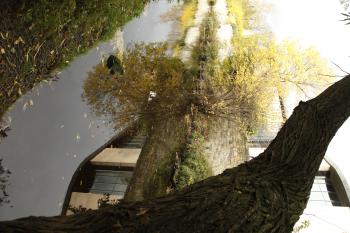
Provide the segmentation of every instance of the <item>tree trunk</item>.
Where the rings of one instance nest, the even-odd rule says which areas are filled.
[[[205,92],[214,92],[211,86],[205,88],[214,74],[210,74],[208,66],[212,67],[216,65],[214,61],[217,57],[207,58],[209,46],[214,44],[213,40],[216,34],[216,28],[206,19],[217,20],[214,14],[212,5],[209,10],[210,14],[204,19],[204,23],[200,27],[201,33],[199,37],[198,46],[202,56],[194,57],[194,62],[199,64],[197,77],[193,82],[195,83],[194,88],[190,93],[200,93],[189,99],[188,103],[181,103],[186,110],[180,113],[172,119],[166,120],[162,122],[155,122],[149,135],[138,160],[135,171],[126,191],[124,200],[131,201],[138,201],[155,198],[165,194],[174,189],[178,188],[176,184],[176,177],[183,180],[179,171],[181,166],[188,157],[188,148],[193,146],[192,139],[200,134],[206,141],[197,149],[201,151],[201,155],[192,157],[198,157],[203,155],[212,174],[218,174],[228,167],[233,167],[247,160],[248,159],[245,148],[246,140],[245,134],[239,131],[238,123],[229,119],[216,119],[207,117],[203,112],[205,108],[205,101],[197,96],[203,97]],[[196,181],[208,176],[202,171],[206,169],[191,169],[195,163],[191,163],[192,166],[186,166],[186,171],[191,170],[185,176],[193,176],[188,180]],[[217,50],[216,46],[210,50]],[[216,90],[217,93],[222,90]],[[201,60],[206,57],[205,61]]]
[[[141,200],[154,198],[166,194],[168,189],[172,187],[172,178],[174,171],[174,166],[177,154],[181,154],[186,141],[186,137],[190,127],[186,115],[181,117],[176,117],[158,122],[157,122],[146,131],[150,132],[147,136],[145,144],[143,147],[135,168],[134,173],[126,191],[124,199],[128,201],[141,201]]]
[[[313,180],[329,143],[339,128],[350,114],[350,76],[347,77],[333,85],[316,98],[306,102],[301,102],[267,149],[256,158],[235,168],[227,170],[223,173],[187,187],[181,191],[159,198],[148,201],[131,203],[123,202],[114,207],[106,208],[72,216],[51,217],[31,217],[0,223],[0,232],[148,232],[165,232],[169,233],[182,232],[242,232],[247,233],[251,232],[282,233],[291,232],[293,227],[306,205],[310,192]]]

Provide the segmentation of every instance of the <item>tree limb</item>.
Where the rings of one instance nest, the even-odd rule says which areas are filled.
[[[123,202],[114,207],[106,208],[72,216],[46,217],[29,217],[0,223],[0,232],[119,232],[123,233],[136,232],[165,232],[169,233],[182,232],[207,232],[282,233],[291,232],[296,222],[306,206],[314,177],[323,158],[328,145],[338,129],[350,115],[350,76],[347,76],[327,89],[317,97],[307,102],[301,102],[275,138],[266,150],[256,158],[235,168],[227,170],[223,173],[187,187],[183,190],[166,196],[148,201],[131,203]]]

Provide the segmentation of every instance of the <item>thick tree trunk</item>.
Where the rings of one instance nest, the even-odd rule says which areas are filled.
[[[177,188],[175,179],[180,177],[176,176],[182,163],[186,158],[186,148],[191,145],[191,140],[194,135],[193,128],[194,123],[206,129],[201,134],[205,140],[202,146],[203,155],[206,160],[210,173],[215,175],[221,173],[227,168],[231,168],[240,164],[247,160],[246,150],[246,139],[233,120],[208,118],[202,114],[197,113],[196,120],[191,119],[191,114],[185,114],[181,118],[180,116],[160,122],[154,124],[153,128],[148,136],[139,158],[132,178],[129,184],[125,195],[124,200],[129,201],[140,201],[155,198],[164,195]],[[200,176],[204,174],[196,174]]]
[[[226,171],[222,174],[205,180],[190,186],[181,191],[150,201],[130,203],[124,202],[115,207],[107,208],[67,217],[31,217],[0,223],[0,232],[146,232],[175,232],[242,232],[247,233],[251,232],[282,233],[291,232],[293,227],[306,205],[314,177],[323,158],[328,145],[338,129],[350,114],[350,75],[335,84],[314,99],[307,102],[301,102],[275,138],[266,150],[256,158],[235,168]]]
[[[128,186],[124,199],[128,201],[141,201],[141,200],[154,198],[166,194],[169,189],[172,185],[172,179],[174,171],[174,166],[177,155],[182,153],[183,148],[186,142],[186,138],[189,130],[189,123],[186,115],[181,117],[175,117],[171,119],[164,120],[156,123],[148,129],[149,133],[144,146],[143,147],[131,180]]]

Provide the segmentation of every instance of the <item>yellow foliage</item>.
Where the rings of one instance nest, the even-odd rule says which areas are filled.
[[[242,34],[242,33],[244,29],[249,29],[249,23],[248,23],[254,13],[250,5],[249,0],[227,0],[227,4],[230,17],[229,18],[230,22],[234,22],[236,33]]]
[[[271,5],[265,1],[240,0],[227,0],[227,4],[229,15],[227,24],[229,23],[234,26],[235,33],[241,35],[246,30],[266,30],[265,22],[264,18],[266,13],[271,10]]]
[[[183,84],[186,80],[186,76],[184,64],[177,58],[170,57],[167,45],[163,44],[152,44],[146,45],[142,44],[138,44],[126,51],[123,58],[124,74],[110,74],[108,69],[102,64],[97,65],[94,72],[89,73],[89,76],[84,85],[84,98],[92,108],[96,114],[109,116],[110,120],[114,122],[117,127],[122,127],[134,120],[138,119],[147,121],[152,120],[160,120],[165,118],[177,111],[184,104],[185,94]]]
[[[115,122],[117,127],[123,126],[133,120],[157,121],[188,111],[189,107],[196,104],[203,114],[222,116],[237,119],[243,126],[245,130],[253,131],[255,127],[261,125],[267,117],[271,118],[270,107],[276,96],[285,97],[289,90],[288,85],[294,85],[301,89],[307,86],[316,86],[330,82],[321,74],[330,74],[325,62],[314,48],[302,49],[296,42],[288,41],[277,43],[268,35],[258,34],[243,36],[239,33],[235,33],[232,41],[233,45],[233,54],[222,63],[217,60],[217,42],[215,38],[215,15],[209,15],[202,25],[199,42],[193,51],[193,63],[191,67],[186,66],[177,58],[171,57],[168,46],[164,44],[136,45],[125,52],[123,59],[124,74],[110,75],[108,69],[102,65],[98,65],[95,71],[90,73],[84,87],[84,97],[97,113],[107,115]],[[245,8],[246,0],[233,0],[229,2],[242,8],[236,7],[237,14],[242,20],[247,14]],[[188,2],[184,8],[183,22],[188,23],[195,6],[193,2]]]
[[[232,17],[234,18],[236,33],[242,33],[244,28],[243,23],[244,15],[244,11],[243,7],[242,2],[241,0],[230,0],[226,3],[228,3],[228,9],[231,16]]]
[[[181,21],[181,25],[183,30],[187,29],[189,27],[193,24],[194,17],[196,10],[197,1],[190,1],[186,3],[185,2],[183,9],[183,10],[180,21]]]
[[[313,48],[302,49],[298,43],[294,41],[285,41],[281,43],[275,42],[271,37],[264,35],[241,36],[237,33],[233,39],[234,54],[225,62],[226,78],[226,86],[234,89],[237,95],[238,102],[245,103],[249,106],[255,108],[254,112],[251,116],[256,118],[258,122],[268,115],[269,107],[278,95],[282,98],[287,96],[290,90],[290,85],[294,85],[298,89],[304,91],[311,87],[315,89],[325,88],[332,80],[323,74],[332,74],[327,65],[327,61],[321,58],[320,54]]]

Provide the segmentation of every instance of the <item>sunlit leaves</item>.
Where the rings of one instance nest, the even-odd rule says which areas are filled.
[[[270,36],[264,35],[253,34],[249,36],[240,36],[237,33],[232,42],[234,47],[234,54],[224,62],[224,74],[220,84],[224,93],[221,98],[220,105],[221,112],[227,115],[232,114],[233,109],[238,109],[235,111],[243,113],[242,117],[252,126],[255,123],[263,122],[267,116],[276,118],[269,113],[270,107],[275,98],[276,94],[282,98],[288,95],[290,88],[290,84],[306,93],[310,88],[320,90],[328,85],[331,81],[331,74],[326,61],[320,57],[319,53],[313,48],[302,49],[296,42],[286,41],[279,43],[275,42]]]
[[[268,74],[273,80],[274,85],[278,90],[280,95],[285,96],[288,94],[289,90],[288,85],[293,85],[298,89],[302,91],[306,94],[308,90],[313,89],[313,91],[319,91],[329,85],[332,80],[331,76],[334,73],[329,69],[327,61],[321,57],[319,53],[315,48],[311,47],[304,49],[296,42],[286,41],[278,44],[272,41],[267,48],[267,52],[274,49],[277,53],[268,57],[269,63],[269,67],[274,67]]]
[[[258,27],[260,21],[258,18],[261,16],[259,15],[261,11],[266,10],[266,5],[263,5],[261,2],[257,1],[251,2],[253,1],[247,0],[229,0],[228,2],[227,0],[227,5],[229,13],[229,16],[228,21],[232,24],[234,25],[235,33],[237,33],[241,35],[244,31],[245,30],[250,30],[250,29]],[[259,9],[258,11],[255,9]]]
[[[180,21],[181,23],[182,28],[185,29],[191,26],[193,22],[194,15],[196,11],[196,1],[191,1],[187,3],[186,3],[183,8]]]
[[[176,114],[184,103],[185,97],[187,93],[186,88],[183,84],[186,82],[187,73],[183,64],[179,59],[171,57],[165,44],[151,44],[147,45],[141,44],[137,44],[126,51],[122,60],[124,70],[124,74],[119,74],[111,75],[106,67],[102,64],[98,65],[94,72],[90,73],[88,78],[84,86],[84,96],[88,103],[93,109],[95,113],[109,116],[112,121],[116,123],[116,127],[124,125],[136,119],[149,120],[159,120],[168,117],[172,114]],[[151,100],[150,97],[151,92],[153,94]]]

